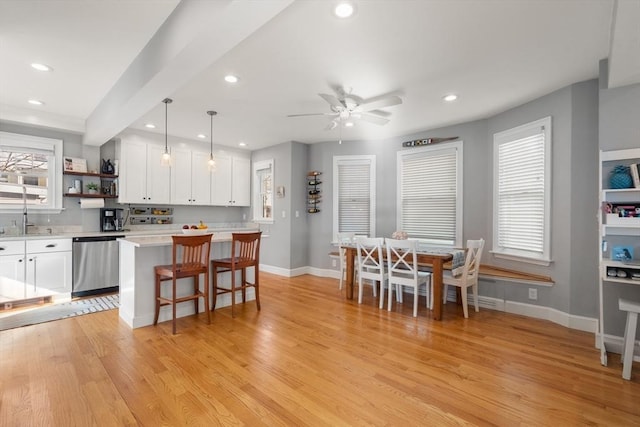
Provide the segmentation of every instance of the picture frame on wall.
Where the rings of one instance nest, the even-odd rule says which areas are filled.
[[[87,163],[86,159],[68,157],[64,156],[63,159],[63,167],[65,172],[76,172],[87,173]]]

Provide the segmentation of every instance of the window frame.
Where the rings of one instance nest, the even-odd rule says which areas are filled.
[[[551,115],[504,131],[495,133],[493,139],[493,247],[491,253],[498,258],[506,259],[547,266],[552,262],[551,253],[551,203],[552,181],[552,124]],[[499,151],[500,145],[514,142],[534,135],[541,127],[544,134],[544,169],[543,222],[542,253],[536,256],[535,252],[499,247],[500,224],[499,211],[499,171],[500,166]]]
[[[59,139],[0,131],[0,146],[15,146],[36,151],[40,150],[47,151],[53,151],[53,154],[48,162],[47,191],[50,202],[46,205],[42,206],[28,204],[28,210],[44,213],[60,213],[63,208],[62,198],[63,172],[63,140]],[[24,205],[20,204],[0,204],[0,212],[5,213],[14,213],[22,211]]]
[[[342,155],[340,156],[333,156],[333,236],[333,242],[337,242],[337,237],[340,230],[340,219],[339,215],[340,209],[340,197],[339,166],[343,164],[351,164],[358,165],[369,164],[369,174],[370,178],[369,183],[369,231],[368,236],[373,237],[376,235],[376,155]],[[344,230],[341,232],[349,232],[353,230]]]
[[[260,223],[270,224],[274,223],[274,213],[275,195],[274,191],[275,181],[274,159],[268,159],[254,162],[252,166],[253,186],[252,190],[253,194],[252,198],[253,202],[253,222]],[[266,217],[262,215],[263,209],[263,205],[262,198],[263,194],[261,191],[262,185],[260,172],[269,168],[271,172],[271,217]]]
[[[397,230],[403,231],[403,202],[402,198],[403,192],[403,184],[402,180],[403,172],[403,161],[410,157],[425,157],[439,155],[448,151],[454,151],[456,156],[455,209],[455,235],[452,241],[447,241],[435,239],[428,239],[417,237],[409,236],[409,238],[414,238],[422,243],[429,245],[451,247],[463,247],[463,198],[463,141],[459,140],[451,142],[436,144],[429,146],[398,151],[397,156],[397,199],[396,203],[397,213],[397,221],[396,226]]]

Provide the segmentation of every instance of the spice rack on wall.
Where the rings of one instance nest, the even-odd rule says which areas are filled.
[[[321,172],[316,171],[312,171],[307,174],[307,213],[316,213],[320,212],[318,205],[321,200],[321,191],[320,187],[319,187],[321,183],[320,178]]]

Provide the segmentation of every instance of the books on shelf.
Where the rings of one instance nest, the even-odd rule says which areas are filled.
[[[640,188],[640,174],[638,168],[638,164],[634,163],[631,163],[629,169],[630,167],[630,171],[633,182],[634,187],[636,188]]]

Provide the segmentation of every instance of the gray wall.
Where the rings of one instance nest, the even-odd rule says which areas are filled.
[[[320,214],[307,214],[306,232],[292,227],[290,246],[300,251],[300,241],[308,241],[307,265],[319,269],[332,269],[328,253],[336,249],[332,246],[333,184],[333,157],[340,155],[376,155],[376,236],[390,236],[396,227],[397,152],[412,149],[400,147],[403,141],[432,137],[456,136],[463,141],[464,163],[463,167],[464,199],[463,240],[484,237],[487,243],[483,262],[489,264],[552,277],[557,282],[551,287],[538,286],[538,301],[528,300],[528,285],[482,281],[479,293],[490,297],[554,308],[563,312],[591,317],[597,317],[597,258],[595,210],[597,206],[597,180],[598,88],[597,81],[593,80],[572,85],[487,119],[425,131],[390,139],[366,141],[350,141],[340,144],[335,140],[308,145],[307,169],[322,171],[323,195]],[[552,264],[547,267],[495,258],[489,252],[492,246],[492,169],[493,134],[542,118],[552,116],[553,137],[552,166]],[[274,148],[254,152],[254,160],[271,156]],[[291,177],[292,182],[304,178],[304,169],[295,160],[295,166],[301,169]],[[279,244],[287,242],[278,236],[279,251],[286,252]],[[283,253],[282,264],[275,264],[286,268],[286,257]],[[299,266],[291,257],[291,268]],[[276,166],[276,176],[280,173],[281,164]]]
[[[640,147],[640,84],[631,85],[617,88],[607,88],[606,82],[608,81],[607,68],[607,60],[602,60],[600,66],[599,117],[599,146],[601,150],[614,150]],[[605,333],[620,336],[624,334],[625,313],[618,311],[618,298],[623,298],[635,301],[640,301],[640,286],[609,282],[604,284]],[[623,244],[640,248],[640,241],[639,237],[620,237],[617,241],[612,238],[608,238],[609,247],[615,244]],[[599,238],[594,244],[597,248],[600,243]]]

